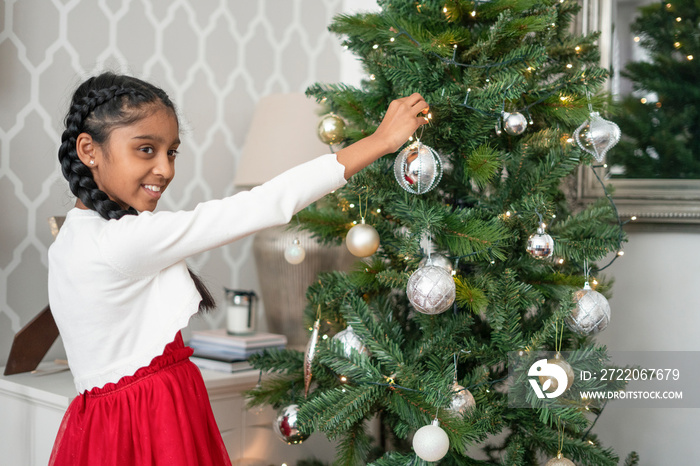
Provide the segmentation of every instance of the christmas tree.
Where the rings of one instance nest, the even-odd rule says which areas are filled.
[[[560,454],[580,465],[614,465],[619,458],[590,431],[603,404],[570,395],[544,401],[528,393],[527,370],[509,374],[509,355],[532,356],[539,350],[561,350],[575,369],[605,364],[605,349],[597,346],[591,335],[605,326],[576,333],[566,326],[577,306],[575,294],[596,277],[598,293],[610,289],[595,264],[620,249],[624,237],[614,207],[608,198],[573,213],[562,190],[563,180],[592,158],[574,143],[572,134],[589,116],[589,105],[598,106],[605,99],[595,95],[608,74],[600,68],[595,36],[572,35],[571,26],[579,7],[575,1],[544,0],[474,1],[380,0],[381,12],[338,16],[330,27],[361,60],[369,77],[359,88],[338,84],[316,84],[307,91],[331,110],[321,135],[333,143],[344,123],[343,143],[352,143],[374,132],[391,100],[419,91],[430,105],[430,123],[397,157],[386,156],[351,178],[348,184],[299,214],[300,223],[322,242],[340,244],[343,239],[360,259],[353,271],[323,273],[307,291],[306,321],[310,330],[307,351],[271,350],[251,359],[255,367],[271,373],[251,392],[252,404],[270,404],[296,416],[300,433],[294,433],[285,413],[283,439],[293,443],[316,431],[338,441],[336,464],[415,465],[439,459],[445,465],[505,464],[526,466]],[[508,384],[521,386],[526,409],[510,406]],[[379,418],[378,438],[369,438],[368,423]],[[595,388],[595,382],[575,381],[579,388]],[[481,448],[489,461],[470,458]]]
[[[620,144],[609,153],[609,164],[623,166],[625,178],[678,178],[695,179],[700,178],[700,88],[697,77],[700,72],[700,49],[698,39],[700,32],[700,5],[694,0],[680,0],[671,2],[659,2],[640,8],[640,16],[631,24],[631,30],[641,46],[648,54],[648,61],[630,62],[620,74],[631,80],[634,92],[620,100],[616,119],[624,136]]]

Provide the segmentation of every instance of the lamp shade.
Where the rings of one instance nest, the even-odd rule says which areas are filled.
[[[240,188],[248,188],[259,185],[295,166],[329,152],[329,147],[319,140],[317,134],[320,106],[313,100],[300,93],[284,93],[282,94],[272,94],[261,98],[255,110],[251,125],[244,144],[234,179],[234,184]]]

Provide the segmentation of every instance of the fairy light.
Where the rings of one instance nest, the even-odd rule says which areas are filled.
[[[580,52],[581,48],[580,46],[576,46],[575,49],[576,52]]]
[[[470,14],[471,14],[472,17],[475,17],[476,15],[476,11],[474,10],[472,10]]]
[[[693,60],[694,56],[693,58],[693,55],[687,55],[687,58],[689,61]]]
[[[558,261],[558,263],[561,265],[565,263],[563,262],[565,262],[563,258],[560,258]]]
[[[592,282],[593,286],[597,286],[598,285],[598,281],[595,279],[593,279]]]
[[[633,40],[635,41],[633,42],[638,42],[640,41],[640,37],[639,36],[635,36]]]
[[[675,48],[678,49],[681,47],[681,43],[679,42],[675,42],[674,45]]]
[[[679,22],[683,21],[682,20],[682,18],[680,17],[676,17],[676,21]]]
[[[352,203],[348,206],[351,208],[354,208],[355,206],[356,205]]]
[[[354,221],[352,222],[354,226],[355,225],[357,224],[357,221]]]
[[[347,383],[348,380],[346,376],[342,375],[339,378],[340,382],[343,383]]]
[[[322,337],[323,340],[327,340],[328,339],[328,335],[326,334],[325,333]]]
[[[511,212],[509,211],[507,211],[505,215],[507,216],[505,217],[509,217],[511,216]]]
[[[344,51],[345,50],[348,50],[349,46],[347,44],[343,46]]]
[[[671,9],[672,8],[672,4],[671,3],[667,3],[666,6],[667,9]]]
[[[624,251],[621,250],[617,252],[618,257],[619,256],[623,256],[624,255]]]
[[[374,48],[375,50],[379,48],[379,45],[378,44],[374,44],[373,46],[373,50]]]
[[[447,13],[448,12],[448,8],[446,7],[447,6],[443,7],[443,13]]]
[[[647,103],[647,99],[645,98],[641,98],[640,101],[642,104],[646,104]]]
[[[376,79],[374,74],[371,74],[370,76],[370,80],[374,80]]]
[[[565,66],[570,69],[574,66],[570,63]]]
[[[377,213],[381,213],[381,209],[379,207],[376,211]]]
[[[394,42],[395,40],[394,36],[393,38],[392,36],[390,39],[390,42]]]
[[[632,216],[631,219],[633,221],[637,220],[637,217],[636,216]]]

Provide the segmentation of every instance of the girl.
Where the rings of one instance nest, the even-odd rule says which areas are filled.
[[[214,302],[198,278],[187,270],[185,258],[231,242],[259,230],[288,222],[297,211],[344,184],[346,179],[384,154],[395,152],[425,120],[428,106],[418,93],[391,103],[376,133],[334,154],[325,155],[292,169],[257,188],[225,199],[201,203],[192,211],[152,213],[173,178],[175,160],[180,142],[175,107],[163,90],[135,78],[106,73],[81,83],[73,96],[59,150],[61,169],[77,199],[49,252],[49,303],[61,334],[78,393],[65,414],[51,455],[50,465],[227,465],[231,464],[216,425],[201,374],[188,358],[193,351],[183,345],[180,331],[200,308],[213,308]]]

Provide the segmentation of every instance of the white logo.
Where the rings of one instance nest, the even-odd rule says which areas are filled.
[[[547,377],[541,389],[538,382],[533,379],[528,379],[538,398],[542,399],[546,397],[549,398],[556,398],[566,391],[568,379],[565,370],[558,365],[548,363],[546,359],[542,359],[535,362],[530,368],[528,372],[528,376],[540,377],[542,376]],[[557,387],[555,391],[551,393],[544,393],[552,386],[553,378],[557,383]]]

